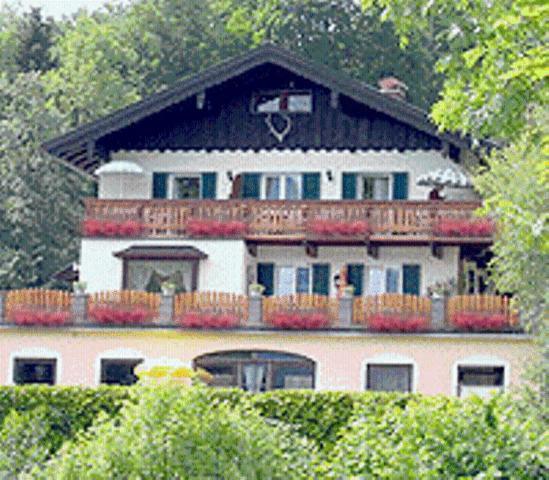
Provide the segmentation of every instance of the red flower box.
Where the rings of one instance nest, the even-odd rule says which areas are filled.
[[[459,329],[470,330],[498,330],[503,328],[508,324],[505,314],[494,313],[472,312],[461,312],[453,315],[451,319],[452,324]]]
[[[88,219],[83,222],[83,232],[84,236],[93,237],[134,237],[143,233],[143,226],[139,221],[129,220],[120,222],[118,221],[98,220],[94,219]]]
[[[488,237],[493,235],[496,229],[495,224],[492,220],[487,218],[471,219],[456,219],[446,218],[439,220],[435,227],[434,232],[437,236],[451,237],[455,236],[460,237]]]
[[[70,312],[64,311],[45,311],[26,309],[23,309],[12,312],[10,316],[11,321],[18,325],[52,326],[60,326],[69,322],[71,316]]]
[[[101,324],[130,325],[142,324],[152,320],[153,315],[149,308],[139,306],[131,307],[97,306],[94,306],[89,309],[89,317]]]
[[[419,315],[406,315],[386,313],[378,313],[368,317],[368,327],[375,331],[386,332],[413,332],[425,330],[427,329],[429,323],[427,317]]]
[[[368,222],[360,220],[350,221],[343,221],[318,219],[310,222],[307,229],[312,233],[323,236],[336,236],[367,235],[370,231]]]
[[[229,221],[225,222],[213,220],[205,220],[193,219],[188,221],[187,228],[188,233],[195,236],[234,236],[246,234],[248,227],[246,223],[239,221]]]
[[[239,326],[239,319],[235,314],[227,313],[223,313],[191,312],[187,312],[180,316],[176,321],[181,326],[187,328],[233,328]]]
[[[270,319],[270,323],[277,328],[288,329],[295,329],[302,330],[326,328],[330,323],[329,316],[323,312],[308,312],[304,313],[296,312],[275,312]]]

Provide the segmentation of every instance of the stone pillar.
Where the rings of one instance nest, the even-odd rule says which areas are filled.
[[[89,296],[85,293],[73,293],[72,298],[71,311],[74,324],[83,324],[88,323],[88,300]]]
[[[447,297],[443,296],[438,297],[433,297],[431,301],[432,310],[431,315],[432,313],[431,324],[431,328],[436,331],[445,330],[447,326],[446,323],[446,301]]]
[[[343,295],[339,300],[339,321],[338,326],[341,328],[348,328],[352,326],[353,320],[353,311],[354,297],[351,295]]]
[[[155,323],[164,326],[173,325],[174,321],[174,301],[175,295],[170,293],[168,294],[162,293],[161,298],[159,310],[159,314],[158,318]]]
[[[252,327],[257,327],[263,325],[263,320],[262,316],[263,310],[263,295],[250,295],[249,298],[248,309],[249,307],[248,318],[248,325]]]

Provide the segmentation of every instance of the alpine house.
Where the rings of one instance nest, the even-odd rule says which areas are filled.
[[[134,382],[134,367],[145,359],[167,358],[207,369],[213,386],[236,386],[252,391],[287,388],[399,390],[460,395],[489,392],[517,384],[533,346],[508,298],[493,291],[485,270],[496,226],[490,219],[474,216],[481,203],[466,174],[479,161],[465,138],[438,132],[425,113],[406,101],[406,86],[394,78],[382,79],[376,89],[270,45],[229,60],[125,108],[46,143],[43,148],[67,165],[98,181],[98,197],[87,199],[83,222],[78,284],[74,293],[47,291],[11,291],[1,295],[0,366],[4,383],[96,384]]]

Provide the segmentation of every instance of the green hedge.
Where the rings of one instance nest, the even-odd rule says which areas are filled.
[[[249,394],[237,389],[212,389],[208,391],[213,404],[222,402],[234,405],[247,401],[265,417],[286,422],[294,426],[299,433],[315,441],[322,448],[331,448],[336,441],[341,428],[347,424],[357,404],[363,408],[388,408],[394,406],[404,407],[406,403],[413,396],[401,394],[340,392],[317,392],[305,390],[273,391],[259,395]],[[88,428],[99,413],[103,412],[110,416],[116,415],[124,401],[131,400],[132,387],[104,387],[94,388],[29,386],[27,387],[0,387],[0,425],[7,414],[13,409],[19,412],[25,412],[41,407],[51,410],[51,419],[56,419],[54,427],[60,437],[54,440],[54,450],[58,447],[62,438],[71,438],[77,432]]]

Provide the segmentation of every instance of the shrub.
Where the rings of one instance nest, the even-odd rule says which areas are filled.
[[[32,477],[48,479],[143,478],[168,479],[176,478],[285,479],[309,478],[316,451],[312,444],[281,424],[268,422],[244,401],[234,408],[224,401],[212,406],[207,390],[201,388],[183,389],[171,386],[156,386],[152,388],[141,388],[136,403],[127,405],[117,420],[100,422],[63,449],[45,468],[33,470]]]
[[[444,218],[439,220],[434,229],[434,234],[441,236],[446,236],[451,237],[455,236],[460,237],[481,237],[492,236],[495,232],[495,225],[493,221],[487,218],[471,219],[460,219]]]
[[[187,328],[233,328],[239,326],[239,319],[237,315],[230,313],[219,313],[197,312],[187,312],[176,319],[176,323],[181,326]]]
[[[366,478],[393,479],[397,478],[432,479],[480,478],[491,479],[501,478],[526,479],[545,478],[543,450],[544,443],[543,426],[517,415],[513,400],[508,397],[497,397],[488,401],[475,398],[464,401],[442,397],[412,398],[404,409],[394,406],[380,408],[374,416],[371,411],[358,411],[322,469],[322,478]]]
[[[55,422],[51,415],[52,412],[42,406],[33,410],[21,413],[13,410],[6,416],[0,430],[0,478],[5,479],[15,478],[19,475],[28,471],[35,466],[44,464],[50,455],[51,443],[50,436],[55,435],[52,427]]]
[[[459,329],[474,330],[498,330],[504,328],[508,323],[506,316],[504,314],[476,312],[460,312],[453,315],[451,319],[452,324]]]
[[[317,312],[277,312],[270,316],[270,323],[277,328],[290,329],[299,329],[301,330],[325,328],[329,326],[330,322],[329,316],[325,312],[319,311]]]
[[[19,309],[10,313],[9,320],[18,325],[25,326],[23,325],[46,326],[58,326],[66,324],[70,321],[71,317],[70,312],[64,311],[51,311],[27,309]]]
[[[124,307],[103,305],[98,305],[89,308],[89,316],[98,323],[105,324],[125,325],[142,324],[153,319],[153,314],[150,309],[143,306]]]
[[[379,313],[368,316],[368,327],[375,331],[386,332],[412,332],[426,330],[430,321],[425,315],[407,315],[384,313]]]

